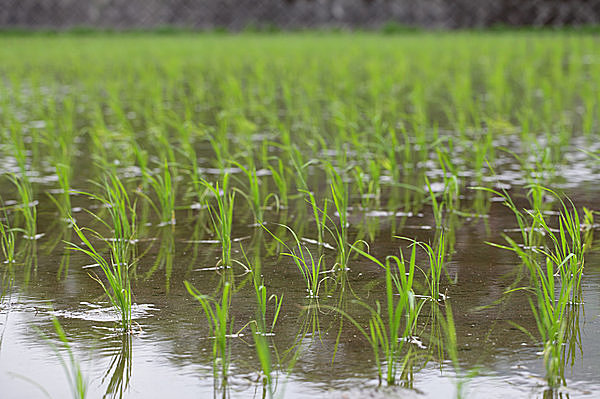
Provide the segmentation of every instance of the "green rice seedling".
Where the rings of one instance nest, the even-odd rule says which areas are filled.
[[[175,212],[175,202],[176,190],[173,184],[169,164],[165,159],[163,167],[162,175],[152,175],[144,168],[144,177],[150,184],[153,189],[157,199],[158,205],[157,205],[147,197],[160,219],[160,226],[169,225],[173,225],[176,223]]]
[[[534,210],[532,216],[534,220],[543,230],[546,236],[551,242],[554,248],[542,249],[537,250],[556,265],[558,270],[558,275],[561,285],[565,285],[571,287],[571,296],[570,300],[572,304],[582,304],[582,290],[581,283],[583,275],[584,265],[584,254],[587,249],[584,244],[582,233],[583,229],[578,212],[571,200],[567,199],[569,206],[552,191],[546,188],[542,188],[558,199],[562,208],[559,215],[559,227],[557,233],[553,228],[549,227],[544,217],[543,213],[538,210]]]
[[[277,168],[273,167],[272,165],[268,165],[268,169],[271,171],[271,175],[276,186],[278,190],[277,192],[277,196],[279,200],[279,204],[281,208],[287,209],[289,204],[288,195],[288,172],[281,159],[277,158]]]
[[[380,170],[377,162],[373,161],[369,161],[369,174],[359,166],[357,166],[353,169],[354,179],[356,183],[361,200],[361,207],[364,209],[378,208],[381,193],[380,182]]]
[[[406,240],[411,241],[413,247],[418,246],[422,248],[426,252],[429,262],[429,271],[426,277],[430,299],[435,302],[441,301],[445,301],[447,297],[446,294],[440,291],[440,283],[442,275],[445,270],[446,251],[447,249],[447,233],[440,229],[433,246],[427,243],[417,241],[413,239],[402,237],[395,237]]]
[[[26,178],[20,178],[15,175],[9,175],[9,179],[16,186],[20,199],[20,204],[17,209],[23,217],[24,221],[23,233],[25,238],[33,240],[36,240],[42,236],[37,234],[37,202],[33,198],[33,190],[30,181]]]
[[[443,226],[443,214],[445,202],[438,202],[436,195],[433,191],[430,184],[429,179],[425,177],[426,184],[429,192],[429,197],[431,201],[433,214],[435,222],[436,228],[441,229]]]
[[[328,202],[324,201],[322,210],[317,204],[314,193],[309,191],[301,190],[299,191],[309,196],[306,200],[311,206],[317,230],[317,242],[319,246],[323,246],[324,242],[324,234],[326,230],[327,214],[327,208]]]
[[[591,251],[594,240],[594,229],[595,225],[594,220],[594,212],[585,207],[583,208],[584,214],[584,219],[581,228],[584,235],[583,242],[584,240],[583,246]]]
[[[106,280],[106,284],[100,277],[90,275],[94,280],[98,282],[109,299],[111,304],[119,315],[121,328],[123,332],[129,332],[131,328],[132,294],[129,272],[130,265],[128,259],[123,259],[124,253],[123,249],[118,240],[108,241],[92,230],[84,228],[80,228],[74,220],[72,220],[73,227],[77,235],[82,242],[84,246],[80,246],[73,243],[68,243],[70,249],[84,253],[89,256],[101,269]],[[96,249],[85,235],[83,230],[89,230],[93,234],[107,243],[110,250],[110,260],[105,259]]]
[[[263,277],[256,270],[252,270],[252,278],[258,310],[256,321],[257,332],[266,336],[272,334],[278,319],[283,301],[283,294],[279,297],[274,294],[267,296],[267,289],[264,283]],[[269,326],[267,322],[267,306],[269,301],[274,301],[274,310],[273,319]]]
[[[566,358],[563,346],[570,344],[569,340],[577,336],[568,327],[569,313],[573,311],[572,307],[581,303],[581,281],[583,273],[585,248],[581,236],[581,227],[577,211],[570,201],[570,208],[559,198],[562,208],[559,217],[559,227],[556,231],[549,226],[541,210],[535,209],[524,214],[517,210],[509,197],[505,197],[507,203],[518,218],[524,245],[505,235],[508,245],[490,244],[494,246],[512,251],[519,257],[530,273],[531,282],[529,287],[520,287],[508,291],[526,290],[534,293],[535,299],[528,299],[535,318],[538,331],[542,339],[546,379],[550,387],[554,388],[565,383],[564,372]],[[531,231],[543,231],[553,247],[541,246],[542,242],[535,246],[529,245],[528,234],[523,220],[527,217],[531,218]],[[542,189],[558,198],[556,194],[543,186]]]
[[[419,314],[425,302],[417,299],[412,289],[416,263],[416,246],[412,247],[410,258],[407,262],[402,253],[400,257],[388,256],[384,263],[359,248],[354,248],[357,252],[375,263],[385,271],[386,310],[384,312],[378,300],[374,308],[361,301],[354,301],[369,311],[370,317],[368,329],[363,328],[353,317],[343,310],[336,308],[332,308],[350,321],[368,341],[372,348],[378,371],[378,376],[381,384],[383,376],[382,366],[385,365],[385,380],[388,385],[395,385],[398,372],[403,373],[404,369],[410,360],[412,348],[402,357],[402,353],[406,343],[410,341],[416,329]],[[380,357],[383,351],[383,359]]]
[[[92,214],[99,221],[113,232],[111,250],[115,250],[117,253],[112,255],[125,264],[133,263],[136,256],[134,244],[137,238],[136,231],[137,225],[136,202],[130,200],[129,196],[125,187],[116,174],[112,173],[105,179],[103,187],[105,194],[102,196],[85,193],[83,193],[103,203],[110,217],[110,221],[107,222]]]
[[[255,324],[251,324],[252,333],[255,347],[255,350],[261,366],[263,385],[263,398],[265,398],[267,393],[269,398],[273,398],[272,375],[272,370],[273,366],[272,361],[271,350],[269,346],[269,342],[266,336],[259,329]]]
[[[231,235],[233,219],[233,212],[235,196],[235,192],[228,190],[229,174],[225,174],[222,181],[222,185],[220,188],[218,181],[214,186],[205,180],[201,180],[204,187],[215,197],[216,205],[216,209],[207,201],[208,209],[215,233],[220,241],[222,246],[222,252],[221,263],[224,268],[228,268],[232,266],[231,252],[232,250],[232,242]]]
[[[72,171],[70,165],[59,163],[55,167],[58,178],[59,185],[62,191],[61,200],[60,202],[56,201],[57,206],[59,209],[61,216],[63,220],[69,220],[71,213],[71,207],[70,192],[71,188],[70,183]]]
[[[308,177],[307,172],[307,167],[316,162],[315,160],[310,160],[306,162],[303,162],[303,157],[301,152],[299,148],[294,145],[289,144],[291,145],[286,148],[290,163],[296,172],[295,175],[297,179],[296,181],[296,185],[300,191],[309,191],[307,181]]]
[[[328,170],[331,181],[330,187],[333,201],[339,220],[339,227],[334,224],[334,228],[330,230],[337,244],[338,256],[338,265],[343,270],[347,269],[350,252],[350,247],[348,239],[348,229],[349,225],[348,218],[348,199],[349,195],[348,190],[348,185],[340,175],[329,165]],[[323,213],[324,217],[327,217],[325,210]]]
[[[4,221],[0,221],[0,248],[2,249],[2,253],[4,257],[4,263],[15,263],[15,237],[14,230],[10,226],[9,221],[6,210],[3,206]],[[0,205],[3,205],[2,201],[0,199]]]
[[[88,228],[80,228],[72,218],[73,229],[82,242],[83,246],[70,242],[68,244],[71,249],[84,253],[94,260],[98,264],[104,275],[106,282],[97,276],[92,276],[102,287],[110,302],[120,316],[120,324],[124,332],[129,332],[131,328],[132,293],[130,277],[130,271],[135,261],[135,249],[132,245],[135,241],[135,228],[136,224],[135,203],[131,203],[124,187],[119,179],[114,175],[110,175],[104,183],[105,197],[89,194],[106,205],[111,218],[110,224],[94,215],[102,223],[113,231],[113,238],[102,237],[98,232]],[[84,231],[88,231],[107,245],[109,249],[109,259],[105,258],[94,246],[86,236]]]
[[[248,183],[247,192],[240,190],[235,190],[246,198],[251,208],[256,222],[263,221],[263,209],[268,198],[262,199],[262,196],[260,186],[260,182],[257,176],[255,167],[252,160],[250,160],[251,165],[247,168],[238,162],[232,162],[232,164],[240,168],[247,178]]]
[[[516,252],[522,259],[529,259],[524,262],[533,275],[533,290],[535,297],[535,301],[530,298],[530,306],[535,317],[537,327],[543,343],[544,364],[546,371],[546,379],[550,387],[554,388],[565,382],[564,377],[565,362],[563,348],[566,343],[567,316],[569,311],[569,303],[572,290],[572,286],[564,285],[556,286],[554,275],[556,271],[551,260],[547,259],[544,267],[536,261],[530,260],[528,255],[518,248],[517,244],[513,242],[510,249]]]
[[[188,281],[183,281],[187,290],[200,304],[204,312],[205,316],[210,332],[213,336],[213,368],[215,380],[220,379],[225,386],[229,373],[230,349],[227,343],[227,338],[232,335],[233,321],[230,316],[231,296],[232,287],[230,282],[225,282],[222,291],[220,301],[218,301],[197,291]]]
[[[267,231],[273,238],[288,251],[281,254],[290,257],[300,272],[306,286],[307,294],[309,298],[318,298],[321,284],[327,277],[321,277],[323,266],[323,254],[317,260],[307,248],[302,246],[300,240],[294,231],[289,226],[281,226],[290,232],[294,239],[295,245],[291,248],[280,238],[272,232],[262,223],[263,229]]]
[[[456,167],[452,162],[450,157],[445,153],[438,149],[437,150],[439,163],[442,169],[443,174],[442,175],[444,185],[444,189],[442,197],[444,206],[447,212],[452,213],[460,212],[460,202],[459,195],[460,191],[458,175],[458,171]],[[428,188],[431,195],[431,187],[428,180],[427,183]]]

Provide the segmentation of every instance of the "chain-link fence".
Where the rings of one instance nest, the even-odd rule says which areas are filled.
[[[0,28],[42,28],[61,29],[77,27],[107,28],[118,29],[154,28],[167,26],[198,29],[223,28],[233,30],[239,30],[249,27],[266,28],[270,27],[286,29],[321,27],[376,28],[392,23],[400,25],[439,28],[455,28],[484,27],[498,25],[521,26],[557,26],[595,24],[600,23],[600,0],[358,0],[0,0]]]

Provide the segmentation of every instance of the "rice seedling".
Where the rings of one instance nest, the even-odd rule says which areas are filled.
[[[205,180],[201,180],[204,187],[214,196],[216,203],[216,208],[206,201],[213,227],[214,232],[221,243],[222,249],[221,264],[224,268],[228,268],[232,266],[231,252],[232,250],[232,240],[231,236],[233,219],[233,215],[235,195],[235,191],[229,191],[228,185],[229,179],[229,174],[224,174],[221,187],[218,182],[213,185]]]
[[[246,198],[251,207],[256,222],[263,221],[263,209],[269,198],[262,199],[262,196],[260,186],[260,182],[257,176],[257,172],[252,160],[249,160],[251,165],[247,168],[238,162],[231,163],[239,168],[240,168],[247,178],[248,183],[247,192],[240,190],[235,190],[241,195]]]
[[[158,205],[153,202],[149,197],[144,195],[149,201],[160,219],[160,226],[169,225],[167,224],[173,225],[176,223],[175,212],[175,201],[176,191],[173,185],[170,169],[168,162],[165,159],[163,167],[162,175],[152,175],[148,172],[147,168],[143,168],[144,177],[150,184],[153,189],[157,199]]]
[[[256,297],[258,309],[259,310],[256,321],[257,329],[256,333],[266,335],[272,334],[278,319],[283,301],[283,294],[280,296],[273,294],[267,297],[267,289],[262,278],[253,274],[253,281]],[[267,322],[267,305],[269,301],[274,301],[274,310],[273,319],[270,325]]]
[[[23,234],[25,239],[36,240],[42,237],[37,234],[37,202],[33,198],[33,190],[30,181],[26,178],[21,178],[14,175],[9,175],[9,180],[16,186],[20,199],[20,203],[16,209],[20,212],[24,220]]]
[[[10,228],[9,220],[7,215],[6,208],[2,206],[2,208],[4,215],[4,220],[0,222],[0,246],[4,259],[4,263],[15,263],[15,238],[14,229]],[[1,200],[0,201],[0,205],[3,205]]]
[[[261,378],[263,382],[263,397],[265,397],[268,391],[269,397],[273,397],[272,374],[273,364],[270,346],[270,336],[274,335],[273,331],[278,320],[283,302],[283,293],[280,297],[274,294],[267,296],[267,289],[265,285],[263,276],[261,273],[260,260],[258,256],[252,267],[242,247],[243,256],[247,264],[242,266],[250,271],[254,289],[257,309],[255,319],[246,324],[238,333],[238,336],[249,325],[251,329],[256,353],[261,367]],[[270,324],[267,321],[267,306],[270,301],[274,301],[274,306],[272,320]]]
[[[340,269],[345,270],[347,269],[350,253],[350,247],[348,237],[348,229],[349,225],[348,218],[348,185],[340,175],[329,165],[328,170],[331,181],[330,187],[333,201],[339,220],[339,227],[334,224],[334,228],[329,230],[332,234],[337,244],[338,258],[337,262]],[[322,213],[326,216],[326,210]]]
[[[514,252],[519,257],[530,273],[531,280],[530,286],[515,288],[509,291],[525,290],[532,293],[535,299],[529,298],[530,306],[536,321],[538,332],[542,340],[547,383],[552,389],[566,383],[564,378],[565,358],[564,345],[569,345],[568,340],[577,337],[568,326],[569,314],[573,311],[573,307],[582,303],[581,290],[581,282],[583,274],[585,249],[581,235],[581,225],[577,211],[569,199],[570,207],[548,188],[538,187],[559,199],[562,208],[559,217],[559,228],[555,230],[549,226],[541,210],[535,209],[524,214],[516,208],[510,197],[505,197],[507,206],[512,209],[518,219],[522,237],[526,240],[521,244],[505,235],[508,245],[492,244],[491,245]],[[532,247],[524,222],[527,218],[531,219],[530,231],[542,232],[549,240],[553,248],[542,242]]]
[[[71,214],[71,208],[70,189],[71,191],[70,183],[72,171],[70,165],[59,163],[55,167],[58,178],[59,185],[62,192],[60,201],[54,201],[58,208],[60,212],[61,217],[64,221],[68,221]],[[51,196],[50,198],[54,200]]]
[[[369,167],[368,172],[357,165],[353,170],[355,180],[361,200],[361,205],[363,209],[378,208],[381,196],[380,175],[381,172],[378,163],[372,160],[369,163]]]
[[[110,302],[119,315],[122,332],[129,332],[131,328],[132,294],[130,275],[130,270],[134,263],[135,252],[133,245],[135,238],[135,228],[136,224],[135,205],[131,203],[123,185],[115,175],[110,175],[104,186],[106,196],[102,197],[94,195],[90,195],[106,204],[108,212],[111,217],[111,225],[94,215],[100,221],[112,230],[113,238],[106,238],[90,228],[81,227],[72,219],[73,229],[84,246],[70,242],[66,243],[71,249],[88,255],[102,270],[105,280],[96,275],[91,277],[99,283]],[[85,235],[86,231],[90,232],[95,238],[99,239],[108,246],[109,252],[108,259],[99,251]]]
[[[299,191],[309,196],[306,200],[311,206],[317,230],[317,242],[319,246],[323,246],[324,242],[324,234],[326,230],[327,214],[327,210],[328,202],[324,201],[323,207],[319,208],[313,192],[301,190]]]
[[[433,191],[430,184],[429,180],[426,176],[425,179],[429,193],[429,196],[431,201],[433,214],[435,222],[436,228],[439,229],[443,228],[443,215],[445,202],[438,202],[436,195]]]
[[[308,298],[318,298],[321,284],[327,277],[322,277],[323,267],[323,254],[317,260],[307,247],[302,245],[300,240],[294,231],[289,226],[283,226],[293,237],[295,244],[293,247],[288,246],[284,241],[272,232],[262,223],[263,229],[269,233],[273,238],[288,251],[281,254],[290,257],[300,272],[305,284]]]
[[[429,270],[425,276],[430,300],[436,302],[445,301],[447,297],[446,293],[442,293],[440,287],[441,278],[445,271],[445,265],[447,249],[447,239],[448,233],[445,233],[444,230],[440,230],[436,237],[435,243],[431,245],[427,243],[404,237],[395,237],[412,242],[413,248],[417,246],[424,250],[427,255],[429,263]]]
[[[106,282],[98,276],[89,275],[99,283],[111,304],[119,315],[121,328],[123,332],[129,332],[131,328],[132,294],[129,272],[130,264],[128,263],[129,259],[123,259],[123,250],[116,240],[110,241],[106,240],[110,250],[110,260],[108,260],[98,251],[84,234],[84,228],[80,228],[74,220],[72,222],[74,230],[85,247],[72,243],[68,243],[69,248],[88,255],[92,260],[98,264],[104,275]],[[93,231],[93,234],[101,239],[103,238]]]
[[[557,232],[547,224],[546,220],[543,214],[540,210],[535,210],[532,216],[535,221],[543,230],[547,238],[551,240],[553,247],[552,249],[539,249],[539,252],[552,262],[557,268],[560,284],[570,287],[571,291],[571,296],[570,300],[571,304],[582,304],[582,292],[581,285],[584,267],[584,254],[587,249],[585,246],[582,234],[583,229],[578,212],[573,203],[567,198],[569,206],[552,191],[546,188],[543,188],[558,199],[562,208],[559,215],[559,227]]]
[[[267,168],[271,171],[271,175],[274,181],[277,188],[277,199],[278,197],[280,208],[287,209],[289,204],[288,195],[288,172],[281,159],[277,158],[277,168],[269,164]]]
[[[230,349],[227,343],[227,339],[232,335],[233,329],[233,321],[230,316],[231,296],[232,287],[230,282],[225,282],[222,289],[220,301],[218,301],[197,291],[188,281],[183,281],[187,290],[200,304],[202,308],[209,328],[209,332],[212,336],[213,342],[213,369],[215,380],[219,379],[225,387],[229,373]]]
[[[412,347],[403,357],[402,352],[405,345],[411,339],[416,328],[419,314],[425,302],[417,299],[412,289],[416,263],[416,246],[412,246],[410,259],[406,260],[401,252],[400,258],[393,256],[388,256],[384,263],[358,248],[353,248],[359,253],[375,263],[385,271],[385,283],[386,311],[382,310],[381,304],[377,300],[375,308],[361,301],[355,302],[370,312],[369,326],[368,330],[363,327],[348,313],[338,308],[332,308],[351,322],[370,344],[378,371],[378,377],[381,385],[383,374],[382,368],[385,364],[385,380],[388,385],[395,385],[398,371],[403,372],[410,359]],[[383,359],[382,359],[379,351],[383,351]]]

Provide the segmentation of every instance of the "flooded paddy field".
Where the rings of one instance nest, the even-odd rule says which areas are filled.
[[[31,36],[0,38],[0,96],[0,397],[5,398],[123,397],[338,398],[501,398],[592,398],[600,395],[600,254],[598,250],[600,159],[599,125],[600,45],[594,36],[562,32],[506,33],[416,33],[397,36],[370,34],[193,35]]]

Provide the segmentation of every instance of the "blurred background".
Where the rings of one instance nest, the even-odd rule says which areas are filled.
[[[596,25],[600,17],[600,0],[360,0],[85,0],[0,0],[0,29],[63,29],[84,28],[107,29],[140,29],[179,28],[203,30],[218,29],[237,31],[246,29],[267,30],[312,28],[387,29],[391,31],[416,27],[449,29],[506,26],[550,26],[554,27]]]

